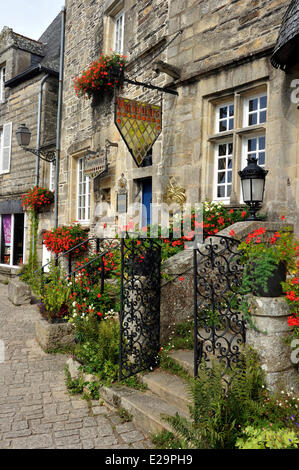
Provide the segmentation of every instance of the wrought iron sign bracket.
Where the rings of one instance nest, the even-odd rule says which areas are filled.
[[[37,156],[43,160],[53,164],[55,165],[56,163],[56,151],[42,151],[44,150],[29,148],[24,146],[22,147],[24,151],[29,152]]]
[[[124,78],[124,82],[137,86],[141,86],[152,90],[156,90],[163,93],[167,93],[178,96],[180,94],[176,91],[168,88],[164,88],[153,85],[146,83],[134,80],[128,79],[129,78]]]

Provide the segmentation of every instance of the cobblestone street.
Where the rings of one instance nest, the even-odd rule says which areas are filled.
[[[7,286],[0,284],[0,339],[5,343],[5,362],[0,364],[0,448],[21,449],[35,449],[39,448],[50,449],[73,449],[77,448],[88,449],[126,449],[131,448],[142,449],[151,447],[151,442],[130,422],[122,423],[121,418],[113,411],[95,401],[87,401],[78,396],[69,395],[66,389],[65,382],[64,366],[68,357],[60,354],[45,354],[35,340],[35,320],[39,314],[32,305],[16,307],[7,299]]]

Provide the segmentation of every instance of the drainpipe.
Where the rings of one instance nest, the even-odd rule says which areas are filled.
[[[43,86],[49,76],[47,73],[42,79],[40,83],[39,89],[38,104],[38,110],[37,131],[37,136],[36,149],[39,153],[40,147],[41,128],[41,124],[42,104],[42,100]],[[35,186],[38,186],[39,182],[39,158],[37,155],[36,159],[35,180]]]
[[[60,54],[60,61],[59,80],[58,103],[57,121],[56,140],[55,180],[55,189],[54,212],[54,223],[56,229],[58,225],[58,190],[59,168],[61,138],[61,122],[62,100],[63,72],[64,60],[64,54],[65,32],[65,15],[66,11],[64,6],[61,11],[61,31]]]

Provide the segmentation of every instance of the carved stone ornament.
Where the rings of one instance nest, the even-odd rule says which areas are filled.
[[[118,194],[127,194],[127,180],[124,176],[123,172],[121,176],[121,177],[118,181]]]
[[[169,204],[173,203],[177,203],[182,206],[186,201],[186,193],[185,189],[178,184],[175,178],[176,177],[170,176],[169,181],[164,197],[165,201]]]

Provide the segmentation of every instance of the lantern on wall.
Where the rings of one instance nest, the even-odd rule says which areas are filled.
[[[249,206],[250,217],[246,220],[256,220],[256,212],[261,208],[263,201],[264,195],[265,181],[268,171],[264,169],[257,164],[257,159],[253,157],[249,157],[247,161],[248,161],[248,165],[242,170],[238,172],[241,179],[241,183],[244,202]]]

